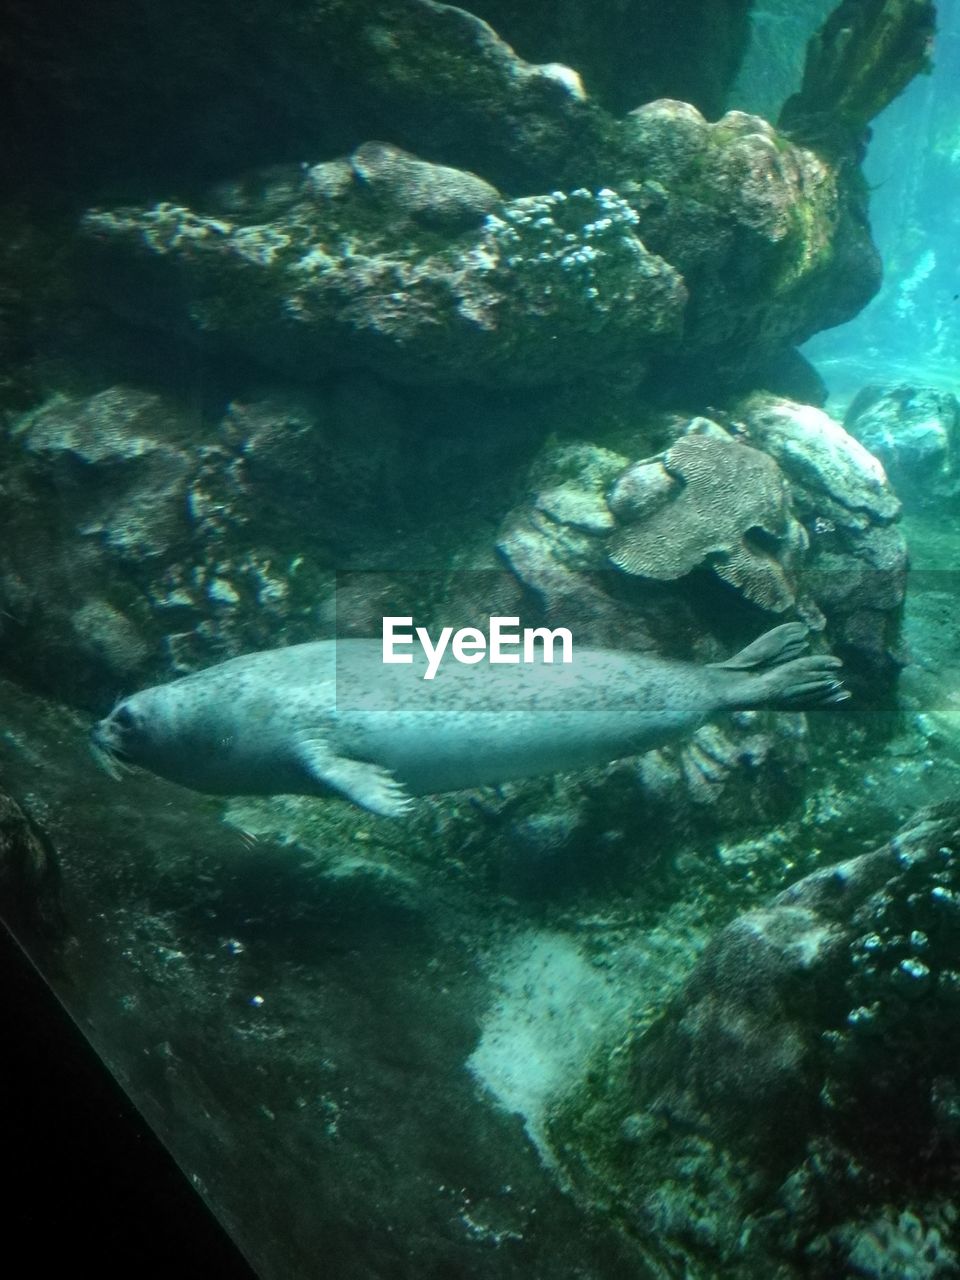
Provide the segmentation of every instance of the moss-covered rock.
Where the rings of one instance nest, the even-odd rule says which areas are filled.
[[[526,58],[535,63],[554,61],[574,67],[581,73],[587,92],[615,113],[658,98],[679,98],[694,104],[709,117],[720,116],[726,102],[726,94],[747,44],[749,4],[741,0],[684,0],[667,8],[645,0],[602,0],[587,7],[574,0],[535,0],[519,6],[508,0],[471,0],[469,8],[487,21]]]
[[[274,179],[256,208],[242,205],[238,215],[200,214],[166,203],[147,210],[94,211],[86,216],[83,230],[96,250],[94,272],[114,306],[194,338],[232,348],[297,378],[313,379],[336,367],[367,365],[401,382],[467,381],[493,386],[524,385],[626,367],[638,378],[657,349],[677,343],[686,294],[681,278],[669,264],[647,251],[636,233],[637,213],[613,191],[584,189],[501,202],[491,187],[475,177],[367,144],[347,164],[325,164]]]
[[[933,0],[841,0],[808,44],[802,89],[784,104],[779,123],[787,132],[820,148],[827,154],[848,152],[861,138],[870,121],[892,101],[916,75],[929,70],[937,12]]]
[[[662,100],[632,113],[598,148],[579,150],[567,170],[589,172],[613,185],[571,186],[542,195],[501,199],[488,182],[471,173],[428,163],[382,143],[365,143],[347,160],[269,171],[221,184],[195,208],[168,202],[145,208],[98,209],[84,216],[83,232],[96,292],[120,313],[229,351],[239,350],[299,378],[316,376],[331,366],[364,364],[406,381],[467,380],[491,385],[546,382],[616,370],[629,380],[710,385],[745,378],[792,344],[857,312],[877,286],[875,255],[861,224],[851,215],[842,176],[814,154],[789,144],[761,119],[732,112],[711,126],[688,104]]]
[[[953,1275],[956,1215],[943,1212],[944,1201],[956,1192],[958,1053],[954,1028],[958,953],[956,928],[958,813],[953,803],[917,814],[890,843],[855,860],[815,872],[779,895],[768,908],[745,913],[716,936],[666,1013],[647,1030],[617,1047],[556,1110],[549,1137],[584,1196],[608,1205],[629,1233],[659,1232],[663,1247],[693,1275],[839,1275]]]

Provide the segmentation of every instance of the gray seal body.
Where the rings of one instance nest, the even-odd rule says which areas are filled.
[[[806,655],[806,627],[790,622],[767,633],[727,662],[700,666],[624,651],[574,648],[573,663],[443,664],[432,681],[422,679],[425,664],[384,665],[380,640],[319,641],[242,656],[187,677],[133,694],[93,727],[90,741],[104,765],[134,764],[199,791],[216,794],[342,794],[374,813],[396,817],[409,807],[411,797],[585,767],[644,752],[691,733],[709,718],[727,710],[768,707],[794,710],[847,698],[835,674],[841,662],[830,654]]]

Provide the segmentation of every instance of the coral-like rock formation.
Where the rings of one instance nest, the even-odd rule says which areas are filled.
[[[877,460],[822,411],[766,395],[745,401],[727,420],[730,430],[706,418],[674,421],[668,430],[672,440],[661,454],[631,462],[622,454],[585,445],[547,448],[530,477],[534,500],[510,514],[500,534],[499,549],[523,582],[541,595],[548,617],[574,616],[592,642],[632,644],[609,572],[609,564],[649,582],[678,583],[702,569],[731,585],[743,600],[775,613],[794,606],[813,626],[822,627],[826,616],[832,636],[874,693],[888,687],[899,666],[899,619],[905,591],[906,545],[896,522],[900,507]],[[660,606],[643,596],[647,625]]]
[[[628,366],[637,377],[654,352],[678,338],[686,291],[675,269],[645,248],[636,233],[637,213],[612,190],[560,192],[501,203],[492,188],[473,175],[427,164],[380,145],[367,144],[351,157],[351,166],[325,164],[274,179],[257,208],[243,207],[234,215],[202,214],[174,205],[87,214],[84,224],[112,303],[144,320],[237,349],[298,379],[315,379],[334,367],[367,365],[402,382],[470,381],[492,386],[533,384]]]
[[[793,507],[807,530],[811,547],[805,563],[804,585],[812,603],[831,618],[834,641],[856,670],[869,673],[882,684],[892,682],[903,660],[899,642],[899,621],[906,589],[907,547],[897,523],[901,507],[878,460],[821,409],[760,394],[750,398],[736,410],[750,439],[774,457],[790,484]]]
[[[656,472],[644,475],[642,483],[635,473],[632,485],[641,489],[639,508],[631,509],[624,499],[624,481],[620,480],[617,503],[622,526],[611,541],[611,558],[623,571],[655,579],[673,580],[706,563],[750,601],[772,612],[782,612],[795,602],[795,593],[788,574],[807,546],[806,534],[790,510],[786,481],[771,457],[737,441],[691,434],[683,437],[662,456],[661,471],[675,482],[665,493]],[[651,502],[651,492],[667,500]]]
[[[572,1170],[585,1193],[619,1205],[625,1219],[658,1229],[676,1257],[693,1255],[717,1268],[736,1268],[749,1238],[754,1266],[758,1249],[769,1254],[769,1269],[804,1257],[816,1276],[833,1276],[854,1257],[876,1259],[861,1275],[952,1275],[956,1214],[942,1214],[943,1199],[955,1192],[960,1087],[955,1009],[960,989],[958,932],[960,815],[953,803],[917,814],[892,841],[873,852],[802,878],[765,908],[743,914],[712,940],[682,991],[659,1021],[609,1059],[606,1097],[596,1081],[557,1112],[554,1139],[568,1144],[573,1123],[606,1123],[609,1132],[595,1134],[587,1161],[574,1160]],[[899,1255],[903,1271],[880,1266]],[[870,1232],[881,1232],[872,1253],[867,1247]]]

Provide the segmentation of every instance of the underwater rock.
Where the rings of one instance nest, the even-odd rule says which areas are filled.
[[[946,1243],[942,1236],[955,1225],[957,1214],[954,1205],[936,1206],[921,1217],[907,1208],[898,1214],[888,1209],[870,1221],[847,1223],[812,1243],[808,1250],[815,1276],[835,1276],[842,1267],[845,1274],[872,1280],[945,1280],[960,1273],[957,1252]]]
[[[52,395],[35,409],[0,423],[0,448],[7,499],[0,509],[0,661],[11,671],[77,705],[104,707],[124,690],[174,677],[242,652],[331,635],[339,625],[351,634],[378,635],[383,614],[404,614],[440,597],[467,622],[516,612],[517,581],[495,566],[489,532],[504,507],[504,476],[525,465],[534,447],[518,430],[525,407],[451,391],[425,403],[362,371],[351,371],[309,391],[255,386],[204,413],[180,397],[118,386],[92,395]],[[350,575],[349,590],[335,603],[337,572]]]
[[[314,632],[313,612],[330,589],[330,570],[307,560],[297,567],[297,529],[301,556],[330,533],[317,513],[317,497],[338,482],[320,473],[324,464],[351,451],[330,449],[330,428],[319,430],[320,407],[286,397],[231,409],[221,424],[204,420],[172,398],[122,386],[88,396],[55,396],[13,422],[2,444],[10,496],[0,521],[0,607],[8,615],[0,643],[4,661],[23,676],[78,702],[100,702],[153,676],[178,674],[229,653],[266,645],[275,627],[301,627],[303,639]],[[351,507],[356,510],[362,475],[352,477]],[[383,500],[380,471],[367,479]],[[369,440],[363,440],[369,467],[377,466]],[[55,494],[56,519],[50,520],[50,495]],[[390,439],[384,417],[381,440]]]
[[[681,437],[663,456],[662,468],[676,483],[665,503],[652,506],[647,495],[657,480],[645,478],[641,510],[628,510],[629,519],[610,540],[610,555],[613,562],[627,573],[668,581],[680,578],[701,564],[709,564],[717,575],[738,589],[746,599],[771,612],[782,612],[794,604],[795,594],[789,574],[807,547],[806,535],[790,510],[786,481],[774,461],[764,453],[736,441],[692,434]],[[623,520],[622,478],[618,503]]]
[[[483,379],[496,325],[517,323],[487,380],[517,381],[531,357],[531,382],[597,368],[642,378],[652,337],[673,338],[684,308],[684,343],[654,341],[658,378],[667,384],[749,386],[754,373],[818,330],[852,318],[879,287],[878,259],[870,241],[860,172],[796,145],[761,118],[734,111],[710,124],[691,102],[713,114],[746,17],[742,0],[686,0],[667,17],[634,0],[561,27],[553,13],[498,7],[539,45],[542,39],[614,43],[637,75],[615,76],[626,106],[631,81],[662,80],[630,101],[644,104],[622,119],[587,97],[573,65],[527,62],[478,15],[431,0],[329,0],[276,13],[261,0],[236,11],[219,0],[198,9],[174,0],[160,32],[135,3],[99,0],[80,17],[44,21],[47,0],[14,18],[30,57],[4,63],[18,107],[10,139],[23,169],[99,211],[93,225],[115,250],[101,259],[109,304],[127,319],[188,332],[213,348],[239,349],[302,379],[324,362],[342,360],[386,369],[397,379],[429,380],[445,358],[452,377]],[[513,257],[538,263],[534,278],[515,265],[517,291],[485,276],[484,260],[497,248],[488,235],[467,235],[495,188],[513,200],[533,193],[615,191],[638,218],[633,232],[645,251],[632,262],[602,241],[569,244],[609,255],[555,273],[548,260],[561,246],[549,237],[524,237]],[[201,209],[177,200],[135,209],[104,209],[116,192],[210,192]],[[64,273],[74,268],[59,255],[38,266],[56,301],[49,322],[63,328]],[[320,159],[301,186],[303,219],[292,219],[277,198],[308,156]],[[614,40],[620,25],[651,29],[653,44]],[[600,207],[578,225],[562,225],[561,238],[616,215]],[[557,360],[546,361],[545,329],[557,329]],[[77,143],[68,158],[55,141],[68,126]],[[253,196],[265,168],[276,177],[259,203]],[[375,189],[392,194],[371,226]],[[329,205],[344,205],[342,227],[328,225]],[[592,287],[611,305],[608,314],[584,295]],[[664,43],[684,51],[679,62],[657,53]],[[460,333],[442,346],[431,324]],[[343,326],[323,334],[331,309],[341,315]],[[293,267],[317,250],[298,285]],[[649,303],[631,301],[631,278]],[[243,209],[228,195],[245,189]]]
[[[6,663],[55,690],[71,686],[81,700],[95,686],[114,692],[142,677],[157,637],[149,616],[166,568],[179,557],[193,566],[188,498],[191,477],[197,467],[192,416],[161,395],[117,385],[90,396],[54,394],[36,408],[11,420],[0,438],[8,499],[0,516],[0,610],[5,614],[0,643]]]
[[[177,333],[238,351],[301,380],[314,380],[332,368],[365,365],[402,382],[470,382],[493,387],[531,385],[629,367],[637,379],[655,352],[677,341],[687,293],[675,269],[645,248],[635,231],[638,215],[613,190],[561,192],[506,201],[473,226],[496,193],[477,177],[420,161],[379,144],[364,144],[351,159],[356,181],[345,189],[313,184],[309,167],[281,213],[274,193],[269,217],[249,208],[230,218],[170,204],[88,213],[82,223],[95,274],[90,281],[117,308]]]
[[[642,0],[598,0],[587,9],[576,0],[529,0],[522,6],[507,0],[470,0],[470,9],[486,20],[525,57],[537,62],[556,61],[578,68],[588,93],[617,114],[641,102],[664,97],[681,98],[696,104],[707,116],[721,115],[724,100],[748,39],[748,4],[743,0],[683,0],[664,12]]]
[[[709,419],[646,413],[644,431],[632,433],[640,459],[591,443],[552,442],[543,448],[527,479],[530,497],[506,516],[498,537],[498,551],[541,611],[537,622],[569,626],[587,643],[716,661],[716,618],[742,615],[744,627],[757,606],[774,613],[791,610],[842,647],[860,706],[888,704],[904,659],[899,641],[906,571],[906,545],[894,520],[900,508],[875,459],[820,410],[759,396],[750,411],[724,417],[730,430]],[[755,720],[743,715],[706,741],[650,753],[629,768],[651,828],[663,833],[668,843],[700,832],[750,829],[752,823],[777,822],[795,804],[807,754],[803,716]],[[673,442],[651,457],[648,443],[665,435]],[[611,433],[621,448],[628,436],[622,426]]]
[[[869,521],[887,524],[900,515],[900,503],[891,489],[882,465],[856,439],[820,408],[762,395],[750,398],[742,407],[748,432],[757,443],[774,458],[793,483],[807,495],[815,494],[821,512],[855,527],[865,527]]]
[[[960,404],[954,394],[931,388],[901,385],[893,387],[865,387],[852,401],[844,421],[845,428],[881,461],[896,491],[910,508],[919,510],[951,505],[960,493]]]
[[[736,418],[751,441],[773,457],[790,483],[792,506],[806,530],[810,545],[801,576],[801,589],[812,605],[830,620],[831,633],[848,663],[865,683],[855,687],[855,696],[886,696],[904,662],[900,638],[901,615],[906,588],[907,545],[898,523],[901,507],[878,460],[826,413],[816,407],[762,394],[752,396],[735,407]]]
[[[622,121],[607,121],[595,146],[572,140],[564,161],[542,169],[543,194],[496,200],[489,167],[472,163],[472,171],[429,162],[383,142],[364,142],[349,159],[268,169],[216,185],[197,209],[167,202],[148,208],[93,209],[83,220],[81,237],[90,288],[116,312],[226,350],[240,350],[303,380],[331,367],[363,363],[401,381],[471,380],[486,385],[534,384],[614,371],[639,383],[648,371],[655,381],[684,385],[741,384],[815,331],[853,317],[880,285],[876,255],[840,170],[785,140],[762,118],[731,111],[711,125],[688,103],[661,99],[639,108]]]
[[[617,519],[626,522],[640,520],[652,514],[667,503],[673,493],[678,487],[678,480],[671,475],[662,462],[657,460],[634,463],[617,477],[607,497],[608,510]]]
[[[605,551],[602,536],[610,531],[615,519],[605,500],[605,491],[628,462],[625,456],[586,442],[554,445],[542,450],[530,471],[528,487],[534,497],[507,514],[497,535],[497,551],[524,588],[538,600],[546,622],[570,627],[583,644],[616,647],[644,647],[644,635],[604,589]]]
[[[823,408],[828,399],[828,389],[824,380],[812,363],[797,348],[789,348],[778,354],[769,364],[757,371],[754,380],[755,386],[777,397]]]
[[[690,293],[684,345],[671,364],[672,379],[686,386],[756,386],[756,376],[815,331],[853,317],[880,288],[880,261],[869,239],[863,200],[843,168],[836,169],[814,152],[794,145],[760,117],[733,110],[710,124],[688,103],[656,100],[636,109],[622,123],[624,156],[614,164],[610,181],[626,192],[640,214],[640,233],[648,247],[679,269]]]
[[[61,892],[61,878],[58,860],[53,844],[41,828],[5,790],[0,789],[0,917],[15,933],[22,945],[39,946],[42,955],[49,955],[66,940],[67,927]]]
[[[955,1193],[960,1133],[960,1051],[954,1016],[960,988],[960,938],[954,917],[960,908],[960,809],[951,802],[917,813],[888,844],[852,860],[818,870],[779,894],[768,907],[743,913],[710,942],[686,984],[660,1019],[610,1056],[605,1085],[595,1077],[582,1099],[575,1092],[556,1113],[552,1138],[576,1161],[570,1168],[584,1193],[620,1207],[630,1219],[657,1222],[680,1257],[706,1248],[714,1266],[736,1266],[748,1237],[754,1265],[758,1249],[780,1264],[807,1256],[817,1275],[834,1276],[840,1254],[875,1229],[882,1206],[906,1205],[938,1231],[895,1217],[888,1227],[913,1238],[917,1253],[946,1268],[956,1249],[956,1215],[944,1217],[938,1205]],[[581,1105],[594,1124],[602,1116],[610,1132],[594,1134],[594,1151],[575,1156],[574,1134]],[[699,1209],[678,1193],[691,1177],[698,1179]],[[717,1214],[716,1228],[706,1238],[701,1230],[704,1207]],[[891,1276],[915,1272],[877,1269],[856,1274]]]
[[[455,231],[477,226],[490,213],[502,203],[502,197],[495,187],[473,174],[447,166],[428,163],[386,143],[368,142],[359,147],[349,159],[353,171],[390,209],[394,217],[405,215],[428,226]],[[314,182],[313,190],[318,191],[318,184]]]
[[[49,0],[10,14],[9,44],[0,55],[12,107],[3,131],[26,174],[41,172],[74,189],[124,173],[147,177],[225,173],[275,160],[296,159],[316,148],[329,155],[354,145],[371,132],[431,153],[475,151],[467,166],[507,153],[515,170],[544,163],[553,168],[567,146],[596,131],[576,71],[547,59],[542,66],[524,61],[480,18],[463,9],[426,0],[334,0],[288,6],[281,11],[264,0],[237,7],[226,0],[210,0],[200,8],[183,0],[170,0],[160,24],[143,0],[97,0],[67,20]],[[59,145],[67,120],[75,132],[73,150]],[[22,56],[6,56],[16,46]]]
[[[790,583],[786,568],[774,559],[779,547],[773,532],[747,545],[743,533],[772,512],[777,529],[797,541],[778,550],[792,573],[803,561],[804,534],[790,509],[785,481],[770,458],[736,441],[717,424],[696,418],[687,426],[698,434],[681,437],[663,456],[629,464],[626,455],[587,442],[548,443],[535,462],[526,481],[531,497],[505,517],[496,547],[538,609],[537,622],[571,627],[579,642],[712,661],[722,656],[723,645],[714,638],[715,610],[730,611],[730,598],[704,590],[703,578],[718,569],[724,582],[734,576],[744,583],[743,615],[753,617],[751,592],[779,604]],[[623,797],[625,830],[632,830],[638,803],[643,813],[648,846],[657,831],[667,845],[699,833],[740,830],[779,820],[796,803],[807,757],[805,717],[744,712],[699,732],[689,744],[657,750],[618,768],[608,795]],[[683,496],[691,486],[680,470],[687,452],[696,455],[689,470],[696,471],[700,453],[714,448],[733,451],[732,465],[755,456],[763,484],[745,485],[740,472],[731,517],[729,488],[693,497],[693,524],[702,546],[683,525]],[[611,539],[619,538],[656,558],[647,576],[630,575],[613,566],[609,554]],[[709,558],[719,530],[735,526],[732,550],[744,549],[730,570],[726,555]],[[652,550],[647,528],[665,516],[659,539]],[[666,461],[676,449],[674,468]]]
[[[933,0],[841,0],[809,42],[801,90],[785,102],[778,123],[789,134],[827,153],[843,153],[859,142],[870,122],[919,74],[929,69],[936,24],[936,9]]]
[[[183,422],[170,417],[162,397],[131,387],[114,387],[88,398],[57,396],[17,420],[11,437],[55,489],[74,521],[75,533],[82,539],[103,540],[119,558],[133,561],[165,554],[184,533],[183,493],[190,465],[188,429]]]

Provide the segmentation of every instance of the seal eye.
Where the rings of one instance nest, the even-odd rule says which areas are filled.
[[[129,708],[125,706],[121,706],[115,713],[113,719],[115,724],[122,729],[128,729],[133,727],[134,723],[134,717]]]

